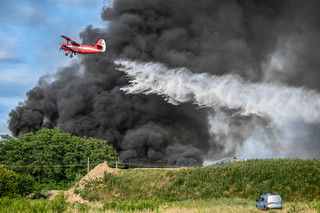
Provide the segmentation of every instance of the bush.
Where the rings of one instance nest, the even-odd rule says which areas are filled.
[[[9,170],[5,169],[3,165],[0,165],[0,197],[4,196],[9,197],[15,197],[21,195],[21,196],[25,196],[29,194],[33,191],[35,182],[32,176],[30,175],[21,175]]]
[[[65,193],[61,193],[55,197],[50,204],[51,204],[50,207],[54,213],[55,212],[61,213],[65,211],[66,211],[68,203],[66,203],[67,197],[63,194]]]
[[[59,182],[51,181],[48,183],[44,183],[38,184],[40,183],[35,183],[35,191],[50,190],[67,190],[71,188],[72,187],[72,183],[70,182],[63,181]]]
[[[18,184],[18,194],[23,195],[21,196],[26,196],[33,192],[35,184],[35,182],[34,178],[30,175],[28,175],[16,174],[16,180]]]
[[[14,197],[17,195],[18,189],[18,184],[15,179],[15,174],[13,171],[7,170],[2,166],[0,166],[0,197],[5,196],[10,197]]]

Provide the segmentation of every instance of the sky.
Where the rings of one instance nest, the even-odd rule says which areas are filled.
[[[25,100],[27,92],[34,87],[41,76],[55,73],[59,67],[68,66],[72,61],[77,60],[75,56],[73,59],[65,56],[63,52],[59,52],[60,43],[65,41],[60,35],[68,36],[77,42],[81,42],[79,35],[89,24],[95,28],[102,27],[106,24],[101,19],[101,11],[103,6],[110,4],[111,0],[26,0],[22,1],[18,0],[1,0],[0,5],[0,99],[0,134],[11,134],[7,128],[8,115],[19,103]]]

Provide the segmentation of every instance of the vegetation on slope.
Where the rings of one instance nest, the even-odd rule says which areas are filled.
[[[320,160],[288,159],[268,159],[262,160],[257,159],[240,162],[234,162],[225,167],[185,168],[178,170],[148,170],[142,169],[124,170],[117,174],[106,174],[103,180],[90,181],[82,190],[78,190],[82,197],[91,201],[112,201],[150,199],[156,197],[162,200],[169,201],[175,201],[191,199],[195,200],[225,197],[230,198],[238,197],[240,198],[257,199],[259,195],[270,192],[275,193],[280,193],[284,201],[302,201],[320,199]]]

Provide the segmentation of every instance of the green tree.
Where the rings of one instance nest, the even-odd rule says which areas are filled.
[[[3,166],[0,166],[0,197],[4,196],[13,197],[18,193],[16,193],[17,191],[18,185],[16,181],[15,180],[15,175],[13,171],[6,170]]]
[[[26,196],[26,195],[30,194],[33,190],[34,184],[34,180],[32,176],[28,175],[20,175],[12,171],[5,169],[3,165],[0,165],[0,197],[5,196],[10,197],[14,197],[18,195]]]
[[[36,178],[39,183],[57,182],[74,180],[76,174],[80,174],[84,175],[86,172],[87,158],[89,157],[93,167],[94,166],[105,161],[112,162],[117,161],[117,153],[112,147],[107,145],[107,141],[92,138],[72,136],[71,134],[63,132],[60,128],[55,128],[53,129],[42,129],[35,133],[29,133],[22,135],[17,139],[6,135],[1,137],[0,144],[0,162],[4,163],[6,167],[14,171],[24,174],[31,174]]]

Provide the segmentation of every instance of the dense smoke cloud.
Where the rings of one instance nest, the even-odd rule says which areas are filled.
[[[61,69],[54,75],[41,78],[37,86],[27,93],[27,99],[10,113],[9,128],[14,136],[46,127],[50,128],[57,126],[73,134],[107,139],[120,153],[121,159],[131,162],[200,165],[207,154],[212,158],[223,152],[232,153],[246,141],[256,134],[252,127],[264,135],[272,135],[266,138],[261,137],[261,142],[275,140],[274,136],[282,127],[273,125],[269,117],[239,114],[237,110],[223,109],[226,116],[224,120],[226,131],[215,131],[216,122],[209,120],[221,112],[198,108],[190,103],[186,103],[176,106],[166,103],[163,98],[155,95],[136,95],[124,94],[120,89],[128,84],[128,78],[117,70],[113,60],[123,58],[148,62],[153,61],[165,64],[169,67],[185,67],[196,73],[208,73],[220,76],[227,74],[236,74],[248,81],[255,83],[279,81],[292,87],[303,87],[320,91],[319,79],[320,55],[318,51],[320,44],[320,13],[320,2],[316,1],[285,0],[277,1],[193,0],[188,1],[182,0],[114,0],[113,5],[104,7],[102,11],[102,18],[107,24],[105,29],[94,29],[89,25],[80,35],[85,43],[92,43],[103,37],[107,43],[107,51],[104,55],[83,57],[72,65]],[[303,137],[305,144],[294,144],[303,134],[290,139],[293,145],[307,150],[311,147],[320,148],[316,131],[319,125],[315,121],[311,126],[301,123],[293,123],[290,128],[303,126],[306,131]],[[227,131],[235,139],[225,145],[225,141],[229,141]]]

